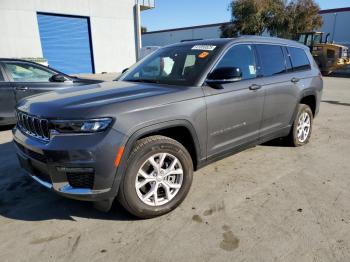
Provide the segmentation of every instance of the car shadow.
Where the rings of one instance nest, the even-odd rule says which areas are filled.
[[[334,72],[332,73],[328,76],[327,77],[342,78],[350,78],[350,73],[349,73]]]
[[[266,142],[262,144],[260,144],[260,146],[275,147],[291,147],[286,141],[285,139],[281,138],[276,138],[278,139],[271,140]]]
[[[127,221],[136,220],[136,218],[127,213],[118,203],[114,203],[111,212],[105,213],[95,210],[90,202],[85,202],[67,199],[60,196],[44,188],[36,183],[20,168],[15,152],[14,146],[11,142],[0,144],[0,215],[6,218],[27,221],[39,221],[55,219],[64,220],[75,220],[76,217],[84,218],[108,220],[116,220]]]
[[[10,130],[15,126],[13,125],[7,125],[3,126],[0,126],[0,133],[2,131],[6,131]]]
[[[345,103],[338,101],[328,100],[324,100],[321,102],[335,105],[348,106],[350,106],[350,103]]]

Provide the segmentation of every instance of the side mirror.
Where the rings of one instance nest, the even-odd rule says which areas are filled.
[[[211,84],[220,84],[231,83],[236,82],[242,80],[242,73],[240,68],[236,67],[221,67],[223,68],[218,68],[216,69],[208,75],[206,82],[210,85]]]
[[[129,68],[125,68],[124,70],[123,68],[122,74],[123,74],[127,71],[128,71]]]
[[[60,74],[55,74],[57,75],[52,75],[54,76],[50,77],[49,81],[52,82],[63,82],[67,81],[67,78],[64,76]]]

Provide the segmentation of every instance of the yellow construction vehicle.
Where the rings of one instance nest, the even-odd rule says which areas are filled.
[[[305,33],[299,33],[297,37],[297,41],[309,47],[311,52],[323,75],[328,75],[336,70],[346,66],[350,64],[350,59],[349,54],[348,47],[328,42],[330,33],[324,36],[324,32],[307,32]]]

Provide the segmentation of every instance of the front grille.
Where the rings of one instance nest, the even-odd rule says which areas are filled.
[[[17,124],[20,129],[25,133],[29,135],[44,141],[49,141],[49,125],[48,120],[39,118],[19,111],[17,111]]]
[[[79,188],[86,188],[91,189],[93,188],[94,180],[94,173],[67,173],[67,179],[69,183],[72,187]]]
[[[47,163],[47,158],[46,156],[33,151],[14,141],[18,148],[27,156],[41,162],[46,163]]]

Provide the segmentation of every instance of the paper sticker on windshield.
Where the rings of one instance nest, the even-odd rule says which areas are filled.
[[[249,65],[249,71],[250,75],[255,75],[256,73],[256,71],[255,66],[251,65]]]
[[[217,47],[213,45],[196,45],[192,47],[192,50],[199,50],[208,51],[212,51]]]
[[[203,52],[198,55],[198,57],[202,59],[206,58],[209,54],[210,53],[205,51]]]

